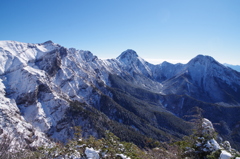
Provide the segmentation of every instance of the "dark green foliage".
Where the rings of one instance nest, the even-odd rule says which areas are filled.
[[[125,124],[132,125],[140,131],[147,135],[147,134],[151,137],[162,141],[166,141],[171,139],[175,139],[183,137],[183,135],[189,135],[191,131],[191,126],[183,120],[177,117],[163,108],[163,107],[159,101],[163,99],[163,95],[155,93],[134,85],[127,81],[131,81],[131,78],[126,80],[116,75],[110,75],[109,80],[110,78],[111,84],[111,88],[108,88],[111,92],[113,94],[112,98],[113,102],[117,103],[117,106],[123,108],[132,114],[128,116],[132,118],[135,116],[140,119],[141,123],[129,123],[129,120],[125,120],[126,113],[118,114],[120,112],[118,108],[116,109],[118,113],[114,113],[115,120],[120,119]],[[103,112],[109,102],[105,97],[103,101],[102,108]],[[162,133],[158,135],[153,134],[155,130],[159,131],[161,129]],[[146,133],[145,130],[146,126],[149,126]]]
[[[70,125],[71,127],[80,125],[83,130],[83,136],[89,135],[88,129],[91,129],[96,132],[98,136],[94,136],[99,138],[103,137],[105,130],[109,130],[119,137],[121,140],[134,143],[141,147],[153,147],[159,145],[154,140],[167,141],[179,139],[185,135],[191,134],[190,133],[191,126],[183,120],[177,117],[164,109],[159,102],[161,95],[140,88],[134,87],[126,83],[126,81],[117,77],[113,76],[116,80],[115,79],[115,84],[121,87],[127,88],[127,91],[132,91],[133,96],[128,93],[121,90],[117,88],[111,87],[112,88],[107,87],[108,90],[113,94],[112,98],[103,94],[100,94],[101,97],[99,105],[95,106],[90,106],[85,103],[81,103],[77,101],[70,102],[70,106],[66,113],[66,118],[59,122],[59,124],[64,123],[74,123],[74,125]],[[95,92],[101,92],[101,87],[106,86],[102,83],[98,84],[99,88],[95,88]],[[86,121],[86,122],[91,124],[91,127],[86,127],[86,125],[81,125],[82,121]],[[150,138],[155,139],[151,141],[153,142],[149,142]],[[147,101],[151,101],[150,103]]]
[[[130,126],[116,121],[111,119],[107,116],[101,112],[94,108],[85,104],[75,101],[70,104],[71,105],[69,109],[66,114],[66,118],[65,119],[67,123],[71,123],[68,121],[72,121],[76,124],[74,125],[77,126],[82,123],[78,123],[79,119],[81,119],[81,121],[86,121],[90,123],[91,123],[91,129],[93,129],[99,134],[96,137],[100,138],[105,136],[105,130],[109,130],[115,134],[124,141],[133,142],[141,147],[143,147],[147,146],[145,142],[145,141],[148,137],[144,135],[140,132]],[[120,110],[118,111],[126,115],[128,114],[129,119],[129,123],[135,121],[131,121],[132,115],[131,113],[127,111]],[[83,134],[85,134],[85,125],[81,125]],[[137,119],[136,117],[135,122],[140,122],[138,117]],[[110,112],[111,112],[111,109],[105,111]],[[108,102],[109,105],[112,102]],[[111,100],[110,98],[107,100]]]
[[[192,135],[184,137],[182,141],[175,142],[174,144],[178,146],[180,150],[183,158],[187,157],[193,159],[218,159],[221,153],[221,150],[216,150],[212,148],[212,149],[206,147],[206,145],[209,145],[209,141],[215,138],[217,136],[216,135],[213,129],[208,129],[208,131],[203,131],[207,129],[203,127],[203,124],[204,120],[202,115],[203,111],[201,108],[197,107],[194,107],[189,111],[193,113],[193,115],[187,116],[192,118],[191,123],[192,121],[195,126],[194,132]]]
[[[64,145],[60,144],[56,144],[56,145],[50,148],[48,147],[42,147],[37,150],[42,154],[43,159],[44,158],[67,158],[73,154],[78,155],[76,156],[86,158],[85,152],[86,148],[92,148],[95,150],[97,150],[100,158],[113,159],[122,158],[118,155],[120,154],[136,159],[146,158],[147,154],[141,149],[134,144],[132,143],[126,142],[122,142],[119,138],[109,131],[105,131],[104,136],[106,137],[99,139],[94,138],[96,137],[90,136],[91,137],[85,139],[79,138],[78,137],[81,130],[79,127],[73,129],[77,130],[76,131],[75,135],[74,140],[69,140],[69,142]]]
[[[190,111],[193,107],[197,106],[203,110],[204,110],[203,114],[203,117],[208,119],[213,123],[217,123],[214,126],[217,132],[224,140],[228,140],[234,148],[239,149],[240,149],[240,129],[237,129],[240,119],[239,121],[240,107],[238,106],[233,106],[217,104],[208,103],[197,100],[189,96],[185,95],[169,95],[165,96],[165,103],[168,103],[167,109],[169,110],[178,116],[188,121],[192,119],[193,118],[186,118],[186,116],[190,116],[194,113]],[[179,103],[183,103],[181,107],[178,107]]]
[[[218,150],[216,151],[211,154],[207,156],[207,159],[219,159],[221,152],[221,150]]]
[[[76,124],[71,126],[76,126],[80,124],[79,121],[86,121],[91,124],[91,129],[95,130],[99,136],[95,136],[99,138],[104,136],[105,130],[109,130],[119,137],[121,140],[134,143],[141,147],[156,147],[158,144],[158,142],[154,140],[164,141],[168,141],[176,139],[180,139],[184,135],[189,134],[190,126],[181,119],[166,111],[158,106],[152,105],[145,102],[129,95],[124,94],[114,89],[110,89],[114,96],[111,98],[105,95],[101,94],[100,106],[98,106],[99,110],[98,110],[91,106],[89,106],[85,103],[81,103],[77,101],[70,102],[70,106],[66,113],[66,118],[61,122],[72,123]],[[81,125],[83,129],[83,135],[87,130],[84,125]],[[149,142],[150,138],[155,139]]]
[[[53,147],[49,148],[47,147],[43,147],[37,150],[42,154],[42,158],[54,158],[59,157],[59,158],[63,157],[68,158],[71,154],[76,154],[80,157],[86,158],[85,152],[86,148],[93,148],[94,150],[98,150],[99,157],[109,159],[121,159],[121,155],[134,159],[156,159],[160,158],[171,159],[178,159],[181,155],[178,150],[178,147],[174,145],[170,145],[166,143],[157,143],[159,147],[151,149],[149,148],[145,149],[141,149],[133,143],[122,141],[116,136],[112,132],[108,131],[105,132],[105,138],[97,139],[92,136],[86,139],[79,140],[78,135],[81,131],[78,126],[75,130],[77,130],[77,136],[74,137],[74,140],[70,140],[69,142],[64,145],[60,144],[57,144]],[[151,139],[153,143],[155,141]]]

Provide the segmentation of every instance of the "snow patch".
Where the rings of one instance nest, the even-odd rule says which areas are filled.
[[[92,148],[90,148],[86,147],[85,152],[86,155],[88,159],[99,159],[99,153],[98,155],[99,151],[95,150]]]
[[[122,158],[123,159],[130,159],[132,158],[125,156],[127,155],[121,154],[116,154],[116,156],[118,156]]]
[[[220,158],[218,159],[230,159],[232,156],[230,153],[224,150],[222,150],[220,156]]]

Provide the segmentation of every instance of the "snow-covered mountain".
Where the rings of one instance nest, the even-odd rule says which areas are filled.
[[[185,94],[200,100],[207,102],[216,103],[221,102],[228,103],[234,105],[239,105],[240,99],[239,101],[240,87],[239,88],[240,80],[240,76],[238,72],[233,71],[214,60],[213,58],[208,56],[198,55],[198,56],[189,61],[184,67],[184,68],[179,74],[174,76],[174,78],[163,82],[164,84],[164,92],[167,94],[171,93],[174,94]]]
[[[186,111],[196,105],[208,111],[211,107],[212,112],[205,112],[206,116],[213,121],[225,123],[228,137],[235,131],[236,146],[239,142],[240,131],[237,127],[238,119],[233,117],[229,119],[224,117],[213,117],[224,112],[236,114],[240,109],[240,73],[229,68],[215,61],[212,57],[200,55],[194,58],[186,64],[172,64],[167,62],[157,65],[150,64],[140,57],[132,50],[125,50],[117,59],[100,60],[89,51],[77,50],[73,48],[66,48],[51,41],[38,44],[23,43],[14,41],[0,41],[0,80],[1,116],[0,135],[3,136],[4,132],[17,132],[29,140],[35,145],[40,145],[40,139],[48,140],[43,136],[45,134],[56,140],[65,141],[73,135],[73,126],[81,126],[85,136],[90,135],[101,137],[104,130],[108,129],[124,140],[131,141],[141,145],[145,137],[166,141],[170,138],[180,138],[184,135],[188,134],[191,127],[183,117],[190,112]]]

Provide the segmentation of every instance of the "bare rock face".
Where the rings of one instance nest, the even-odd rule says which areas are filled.
[[[40,59],[38,59],[35,63],[36,66],[38,66],[38,68],[45,71],[48,75],[52,77],[52,76],[56,75],[56,74],[60,68],[61,64],[61,59],[60,50],[58,49],[56,50],[54,50],[45,54],[45,56]],[[62,56],[64,56],[64,51],[62,51]]]

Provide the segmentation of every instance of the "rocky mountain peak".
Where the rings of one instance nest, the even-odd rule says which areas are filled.
[[[54,44],[53,41],[49,40],[43,43],[44,44]]]
[[[116,58],[120,61],[126,61],[127,59],[127,61],[135,59],[139,57],[135,51],[131,49],[129,49],[121,53],[121,55]]]
[[[217,62],[213,57],[205,55],[197,55],[196,57],[189,61],[189,64],[193,64],[198,63],[203,64],[212,63],[216,63]]]
[[[165,66],[174,65],[166,61],[164,61],[159,65],[164,66]]]
[[[91,62],[95,60],[96,58],[97,60],[97,56],[94,56],[92,52],[88,51],[82,51],[82,55],[84,60],[87,62]]]

